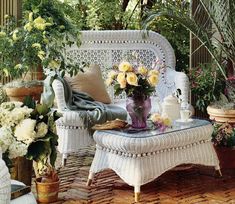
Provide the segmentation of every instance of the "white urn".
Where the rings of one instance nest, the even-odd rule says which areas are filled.
[[[173,121],[180,118],[180,103],[178,101],[177,97],[173,96],[174,95],[170,95],[166,97],[165,97],[162,104],[162,115],[166,115]]]

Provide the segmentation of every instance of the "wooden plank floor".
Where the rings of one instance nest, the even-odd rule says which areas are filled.
[[[216,175],[213,168],[200,166],[194,166],[186,170],[175,170],[167,172],[154,181],[143,186],[139,203],[144,204],[148,203],[151,204],[203,204],[217,204],[224,203],[235,204],[235,170],[227,170],[222,172],[224,176],[220,177]],[[59,168],[59,173],[61,180],[60,192],[59,194],[60,200],[55,204],[85,204],[127,204],[134,203],[133,188],[124,183],[112,170],[106,170],[100,173],[96,174],[94,181],[90,187],[85,186],[90,166],[94,153],[94,147],[85,149],[77,154],[69,156],[67,166]]]

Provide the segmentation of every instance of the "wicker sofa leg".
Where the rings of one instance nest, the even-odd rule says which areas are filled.
[[[85,185],[90,186],[92,183],[92,181],[94,177],[95,173],[91,172],[90,172],[88,177],[87,184]]]
[[[67,161],[67,156],[69,155],[65,153],[63,154],[62,155],[62,166],[65,166]]]
[[[140,186],[134,186],[134,192],[135,202],[139,202],[140,198]]]

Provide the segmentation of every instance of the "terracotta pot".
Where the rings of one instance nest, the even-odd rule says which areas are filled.
[[[42,178],[41,177],[36,179],[36,185],[37,197],[37,201],[41,203],[49,203],[56,202],[58,200],[58,196],[60,180],[56,181],[58,182],[47,183],[43,183],[41,182]]]
[[[22,87],[17,87],[5,88],[6,93],[10,100],[11,101],[20,101],[22,102],[26,96],[31,96],[34,100],[39,101],[40,101],[41,94],[43,91],[43,86],[41,85],[37,85],[39,86],[28,87],[30,88]]]
[[[223,169],[235,168],[235,148],[226,147],[222,147],[214,146],[220,162],[220,167]]]
[[[208,114],[210,115],[210,119],[222,123],[226,122],[231,123],[235,123],[235,110],[227,110],[211,107],[213,106],[208,106],[207,109]]]

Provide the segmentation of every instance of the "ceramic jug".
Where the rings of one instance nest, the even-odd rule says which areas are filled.
[[[174,95],[170,95],[166,97],[165,97],[162,104],[162,115],[166,115],[173,121],[180,118],[180,103],[178,101],[177,97],[173,96]]]

